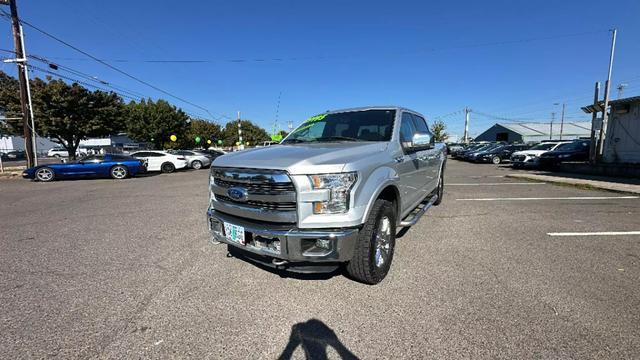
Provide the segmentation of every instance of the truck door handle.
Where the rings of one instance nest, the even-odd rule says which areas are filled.
[[[398,156],[400,157],[396,157],[395,160],[394,158],[395,162],[400,163],[404,162],[404,157],[402,156]]]

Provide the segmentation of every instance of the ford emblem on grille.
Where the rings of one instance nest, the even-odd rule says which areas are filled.
[[[248,200],[248,192],[245,188],[237,187],[232,187],[227,190],[227,194],[228,194],[230,198],[236,201],[240,201],[243,202]]]

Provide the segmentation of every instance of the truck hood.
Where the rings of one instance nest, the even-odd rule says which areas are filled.
[[[334,173],[341,172],[348,163],[367,157],[377,156],[387,148],[389,142],[340,142],[338,143],[322,143],[279,145],[242,151],[226,154],[215,159],[212,166],[217,167],[257,168],[266,169],[285,170],[292,174]]]

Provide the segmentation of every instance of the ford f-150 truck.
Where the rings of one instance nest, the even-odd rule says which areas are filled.
[[[277,145],[232,153],[216,158],[210,170],[208,222],[212,240],[228,244],[230,254],[272,267],[301,272],[332,271],[345,264],[347,272],[354,279],[371,285],[380,282],[389,271],[394,252],[396,229],[413,225],[433,205],[442,202],[446,156],[444,144],[435,142],[423,115],[402,107],[368,107],[333,111],[310,117]]]

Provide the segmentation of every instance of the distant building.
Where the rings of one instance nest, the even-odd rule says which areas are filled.
[[[10,151],[25,150],[25,142],[24,137],[18,136],[0,136],[0,152],[6,153]],[[46,138],[40,137],[36,137],[36,143],[37,149],[39,154],[45,154],[51,148],[58,145],[58,144]]]
[[[98,153],[102,148],[107,150],[114,149],[120,151],[131,151],[148,148],[150,144],[143,142],[137,142],[131,139],[126,134],[122,133],[117,135],[113,135],[105,138],[93,138],[81,140],[79,146],[80,149],[91,150]],[[0,152],[7,152],[17,150],[25,150],[25,142],[23,137],[19,136],[0,136]],[[45,156],[49,149],[62,146],[60,144],[44,137],[37,137],[36,142],[38,153]]]
[[[510,143],[524,143],[539,142],[543,140],[556,139],[560,139],[560,122],[552,123],[497,123],[474,138],[474,141],[504,141]],[[590,138],[591,122],[587,121],[575,122],[564,122],[562,129],[562,140],[568,140],[582,138]]]
[[[632,97],[609,101],[610,109],[610,115],[608,121],[606,136],[604,144],[603,159],[604,163],[640,163],[640,96]],[[591,105],[582,108],[586,113],[601,112],[604,106],[604,102],[600,102],[599,106]],[[598,119],[595,127],[599,131],[602,120]]]

